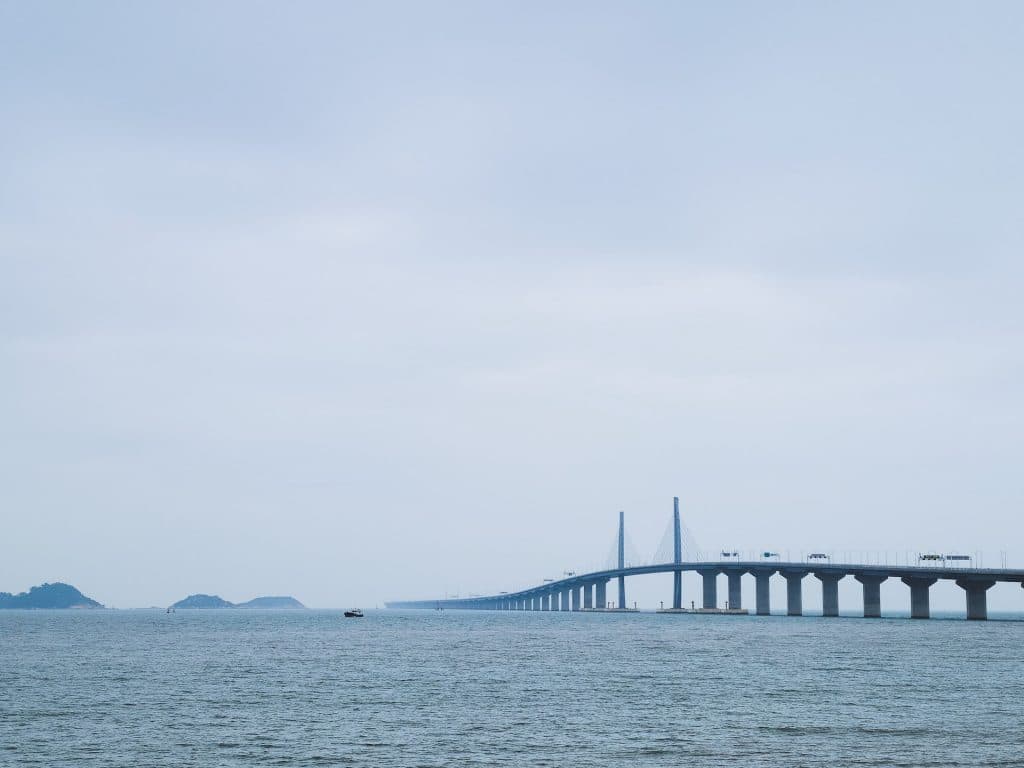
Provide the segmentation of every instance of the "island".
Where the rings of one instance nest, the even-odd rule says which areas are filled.
[[[222,608],[233,608],[234,604],[215,595],[197,594],[193,594],[169,606],[174,609],[199,609]]]
[[[0,609],[69,609],[76,608],[97,609],[104,608],[102,604],[84,595],[75,587],[65,583],[46,583],[33,587],[27,592],[16,594],[5,592],[0,592]]]
[[[226,608],[249,609],[305,609],[304,605],[293,597],[287,596],[270,596],[258,597],[243,603],[234,604],[216,595],[193,594],[171,605],[170,609],[207,609]]]
[[[235,608],[266,609],[306,609],[304,605],[293,597],[289,596],[264,596],[255,598],[244,603],[236,604]]]

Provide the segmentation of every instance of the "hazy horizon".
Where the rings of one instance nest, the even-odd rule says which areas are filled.
[[[64,580],[108,606],[167,605],[195,592],[239,602],[261,595],[292,595],[311,607],[372,607],[388,600],[511,590],[606,560],[622,508],[638,556],[654,555],[679,495],[684,519],[705,550],[984,552],[985,564],[1024,567],[1021,376],[1024,110],[1015,84],[1024,68],[1024,7],[1011,3],[775,3],[345,4],[0,2],[0,334],[0,592]],[[650,608],[672,597],[670,576],[629,579],[628,598]],[[991,610],[1024,610],[1024,589],[1001,584],[988,593]],[[932,589],[935,609],[963,609],[962,590],[945,583]],[[906,586],[890,580],[882,589],[885,610],[910,604]],[[856,605],[860,585],[844,579],[841,607]],[[806,580],[804,606],[820,604],[818,582]],[[686,575],[685,601],[698,595],[696,576]]]

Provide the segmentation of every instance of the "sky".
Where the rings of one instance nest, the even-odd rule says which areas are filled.
[[[193,2],[0,2],[0,591],[62,579],[112,607],[162,606],[196,591],[236,600],[287,593],[314,607],[374,606],[385,601],[519,589],[564,571],[604,565],[622,509],[638,559],[653,559],[678,495],[685,522],[704,549],[853,552],[891,559],[922,551],[983,553],[984,564],[1024,567],[1022,504],[1024,200],[1024,7],[1017,3]],[[631,580],[630,597],[651,608],[672,597],[670,576]],[[990,607],[1024,610],[1024,589],[1002,584],[989,593]],[[933,606],[963,609],[962,591],[948,583],[933,589]],[[895,581],[882,588],[885,609],[908,610],[908,589]],[[859,584],[844,580],[843,607],[856,608]],[[804,606],[821,605],[818,584],[808,581]]]

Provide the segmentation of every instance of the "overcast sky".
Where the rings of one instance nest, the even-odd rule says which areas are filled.
[[[0,591],[63,579],[110,606],[164,605],[195,591],[236,599],[288,593],[313,606],[372,606],[385,600],[520,588],[567,569],[603,564],[622,508],[639,556],[653,557],[677,496],[701,547],[782,550],[984,551],[985,565],[1023,564],[1024,214],[1024,8],[1018,3],[339,3],[61,3],[0,0]],[[638,580],[630,595],[649,605],[671,598],[670,576]],[[1004,584],[990,594],[991,606],[1024,609],[1024,589]],[[883,594],[886,609],[908,609],[907,587],[893,582]],[[961,590],[946,584],[933,601],[962,609]],[[820,586],[810,579],[804,605],[820,605]]]

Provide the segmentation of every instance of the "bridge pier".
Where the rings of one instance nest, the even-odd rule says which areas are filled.
[[[599,580],[595,586],[595,597],[596,607],[602,609],[607,608],[607,596],[606,592],[608,580]]]
[[[583,592],[583,608],[586,610],[593,608],[593,583],[587,583],[582,586]]]
[[[797,570],[792,571],[782,570],[779,572],[785,579],[787,583],[787,616],[802,616],[802,579],[807,575],[807,571]]]
[[[580,609],[580,586],[576,586],[570,589],[571,597],[571,610],[577,613]]]
[[[702,577],[703,583],[703,598],[702,607],[705,609],[713,609],[717,608],[717,577],[720,571],[717,569],[700,569],[698,571]]]
[[[930,619],[929,588],[937,582],[937,578],[915,577],[902,577],[902,582],[910,587],[911,595],[911,618],[918,619]]]
[[[823,617],[839,617],[838,582],[846,575],[828,572],[826,573],[817,572],[813,575],[822,582],[823,603]]]
[[[787,583],[787,616],[802,616],[802,580],[808,572],[800,571],[781,572]]]
[[[561,611],[566,612],[570,610],[570,589],[566,589],[561,592]]]
[[[766,616],[770,614],[770,578],[775,570],[767,569],[759,569],[751,572],[755,576],[756,615]]]
[[[742,609],[742,599],[741,582],[743,571],[731,571],[727,573],[728,585],[728,609]]]
[[[880,595],[880,584],[888,578],[886,574],[857,574],[854,578],[863,585],[864,615],[865,618],[881,618]]]
[[[682,609],[682,571],[673,571],[673,600],[672,605],[673,609]]]
[[[967,620],[987,620],[987,590],[996,584],[994,580],[979,578],[965,578],[956,580],[957,585],[964,589],[966,593]]]

